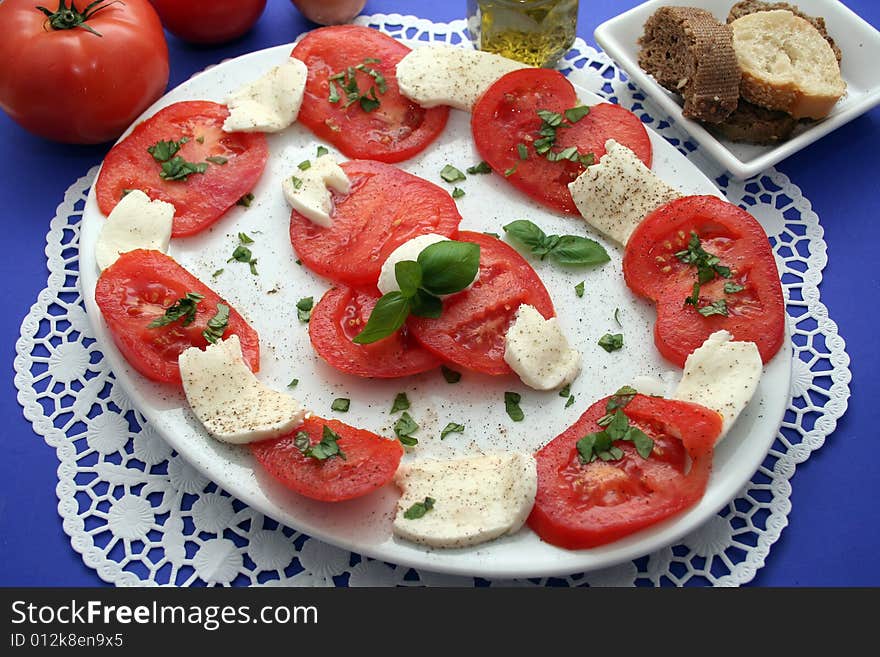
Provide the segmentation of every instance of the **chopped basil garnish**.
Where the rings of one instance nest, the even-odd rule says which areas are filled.
[[[429,497],[425,497],[424,502],[416,502],[404,512],[404,518],[412,520],[421,518],[434,507],[435,502],[434,498]]]
[[[620,327],[622,327],[622,323],[620,322],[619,315],[620,309],[616,307],[614,313],[613,317],[616,324]]]
[[[179,150],[181,146],[189,141],[189,137],[182,137],[179,141],[171,140],[162,140],[153,145],[148,147],[147,150],[157,162],[165,162],[171,159]]]
[[[253,193],[247,193],[238,200],[236,204],[245,207],[250,207],[255,197]]]
[[[601,337],[598,342],[599,346],[609,353],[621,349],[623,346],[623,336],[621,333],[613,334],[607,333]]]
[[[727,301],[724,299],[718,299],[705,306],[697,308],[697,312],[702,316],[707,317],[714,315],[729,316]]]
[[[346,398],[335,398],[331,404],[331,410],[339,412],[348,412],[350,405],[350,399]]]
[[[209,156],[205,158],[206,161],[216,165],[224,165],[228,163],[228,158],[221,156]]]
[[[286,386],[289,388],[294,388],[298,385],[299,381],[299,379],[295,378],[291,380],[291,382]]]
[[[311,312],[314,304],[313,297],[306,297],[299,300],[296,304],[298,318],[300,322],[307,323],[310,321]]]
[[[518,142],[517,147],[518,155],[521,160],[526,160],[528,157],[528,151],[526,145]]]
[[[564,111],[565,118],[571,123],[576,123],[590,112],[590,107],[586,106],[579,106],[577,107],[571,108]]]
[[[444,365],[441,365],[441,371],[444,378],[448,384],[454,384],[460,381],[462,376],[460,372],[451,369]]]
[[[238,233],[240,243],[234,250],[232,255],[227,261],[228,263],[235,262],[240,262],[250,265],[250,270],[253,275],[257,275],[256,265],[257,261],[253,256],[251,250],[244,244],[250,244],[254,242],[250,237],[243,233]]]
[[[443,180],[451,183],[466,180],[466,176],[454,166],[447,164],[440,170],[440,175]]]
[[[601,426],[605,426],[612,421],[614,412],[619,409],[624,408],[629,404],[638,393],[632,386],[623,386],[611,396],[606,404],[606,414],[596,422]]]
[[[214,344],[221,340],[228,326],[229,314],[229,307],[222,303],[217,303],[216,312],[212,318],[208,320],[205,330],[203,331],[203,335],[209,343]]]
[[[574,290],[575,288],[576,295],[580,298],[582,298],[584,294],[585,288],[585,281],[581,281],[580,283],[576,284]]]
[[[320,157],[329,153],[329,150],[325,147],[322,145],[318,145],[316,153],[316,157]]]
[[[301,162],[297,165],[299,170],[303,171],[307,170],[311,168],[311,162],[308,160],[304,160],[306,161]]]
[[[191,174],[204,173],[207,169],[208,163],[194,163],[187,161],[180,156],[175,156],[168,161],[162,163],[159,175],[163,179],[171,181],[186,181]]]
[[[390,413],[393,414],[400,411],[406,410],[410,408],[410,402],[405,392],[402,392],[397,394],[394,400],[391,408]]]
[[[568,398],[564,407],[567,408],[574,404],[575,400],[575,397],[571,394]]]
[[[504,175],[505,177],[509,177],[514,173],[515,173],[517,169],[517,165],[513,165],[513,166],[509,168],[504,171]]]
[[[585,464],[600,459],[604,461],[617,460],[623,457],[624,453],[622,449],[613,445],[613,441],[628,441],[632,442],[640,456],[645,459],[649,457],[653,449],[654,443],[652,439],[640,429],[629,424],[629,419],[621,410],[617,409],[603,430],[588,434],[576,443],[580,461]]]
[[[482,161],[476,165],[470,167],[465,170],[469,174],[488,174],[492,173],[492,168],[484,161]]]
[[[531,252],[543,260],[548,256],[559,264],[568,265],[597,265],[611,260],[606,251],[597,241],[573,235],[546,235],[542,229],[529,220],[516,220],[502,227],[506,233],[515,241],[530,248]]]
[[[442,440],[446,438],[449,434],[454,433],[463,433],[465,428],[464,425],[452,422],[449,422],[443,429],[440,436]]]
[[[537,154],[543,156],[549,161],[568,161],[579,162],[584,166],[590,166],[596,161],[593,153],[580,153],[576,146],[569,146],[557,152],[552,151],[557,139],[557,133],[560,128],[567,128],[581,119],[589,113],[590,108],[586,106],[579,106],[565,110],[564,117],[568,122],[568,126],[563,123],[563,114],[544,110],[536,111],[542,122],[538,132],[541,137],[533,142],[533,146]]]
[[[224,272],[224,268],[220,268],[220,269],[215,270],[212,275],[212,278],[215,278],[219,276]]]
[[[295,176],[291,176],[291,182],[295,190],[300,190],[303,184],[303,180]]]
[[[684,300],[685,305],[693,305],[702,316],[707,317],[713,315],[720,315],[727,316],[728,312],[726,300],[722,299],[714,301],[703,307],[699,307],[701,286],[711,281],[717,276],[721,278],[730,278],[732,274],[730,268],[720,264],[719,256],[706,252],[702,246],[698,235],[695,231],[691,231],[687,248],[674,254],[676,258],[683,263],[697,267],[697,281],[693,287],[692,294]],[[741,291],[743,287],[733,282],[729,282],[724,284],[724,291],[729,294]]]
[[[733,282],[725,282],[724,287],[724,292],[727,294],[734,294],[740,292],[746,288],[744,286]]]
[[[410,314],[423,317],[438,318],[442,310],[440,296],[456,293],[467,287],[475,279],[479,265],[480,246],[472,243],[447,240],[430,245],[420,252],[416,261],[403,261],[395,264],[395,274],[400,290],[387,293],[377,301],[363,330],[352,340],[358,344],[370,344],[391,335],[401,327]]]
[[[404,411],[401,417],[397,420],[393,426],[395,434],[402,444],[406,446],[413,446],[418,444],[418,439],[412,437],[412,434],[418,430],[419,426],[410,415],[407,411]]]
[[[465,191],[458,187],[455,187],[452,192],[451,194],[453,198],[457,199],[462,197],[465,195]]]
[[[566,386],[559,391],[558,395],[561,397],[566,398],[570,396],[570,390],[571,386],[572,385],[568,384]]]
[[[374,58],[365,58],[361,64],[347,67],[345,71],[330,75],[328,79],[329,90],[328,101],[333,104],[340,102],[341,98],[337,83],[346,97],[346,102],[342,107],[347,108],[357,102],[365,112],[372,112],[381,105],[376,93],[384,94],[387,90],[387,84],[386,80],[381,72],[367,65],[381,62]],[[373,79],[373,83],[366,92],[362,92],[358,84],[357,77],[357,71],[364,72]]]
[[[309,435],[303,431],[298,432],[295,437],[294,445],[307,457],[323,461],[336,455],[346,461],[345,453],[339,448],[338,443],[340,436],[331,430],[329,426],[323,425],[322,440],[314,445],[311,445]]]
[[[245,233],[239,231],[238,236],[240,243],[245,245],[254,243],[253,239]]]
[[[156,318],[148,324],[148,328],[155,328],[165,326],[180,320],[182,326],[187,326],[195,320],[197,305],[205,297],[199,293],[188,292],[185,297],[180,298],[167,308],[164,315]]]
[[[524,414],[519,405],[521,398],[520,394],[513,392],[504,392],[505,409],[509,417],[514,421],[518,422],[524,420]]]

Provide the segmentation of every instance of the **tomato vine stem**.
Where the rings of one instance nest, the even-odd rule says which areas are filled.
[[[58,9],[54,11],[42,6],[35,7],[48,17],[46,24],[53,30],[66,30],[80,27],[100,37],[104,36],[86,22],[99,12],[117,3],[124,4],[121,0],[112,0],[108,2],[104,0],[95,0],[89,4],[81,11],[76,8],[74,0],[70,0],[70,6],[66,4],[65,0],[59,0]]]

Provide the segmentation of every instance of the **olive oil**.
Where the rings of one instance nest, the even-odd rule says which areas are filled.
[[[476,47],[484,51],[496,53],[532,66],[547,67],[554,66],[561,56],[571,48],[575,39],[578,8],[578,0],[468,0],[468,26]]]

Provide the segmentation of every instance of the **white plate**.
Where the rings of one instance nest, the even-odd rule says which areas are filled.
[[[697,122],[683,117],[680,97],[667,91],[638,66],[638,38],[642,35],[644,22],[662,5],[701,6],[723,22],[736,0],[650,0],[601,24],[594,32],[595,40],[627,73],[631,79],[685,130],[718,162],[737,178],[742,179],[755,175],[793,154],[874,107],[880,102],[880,33],[873,27],[837,0],[791,0],[806,14],[825,17],[828,31],[842,51],[841,73],[847,84],[847,92],[825,119],[797,128],[792,138],[773,146],[763,146],[733,142],[715,137]]]
[[[338,373],[319,360],[310,346],[306,325],[298,322],[294,305],[303,296],[319,299],[331,284],[297,265],[289,240],[289,210],[281,194],[280,183],[301,161],[314,156],[318,142],[305,128],[296,125],[281,134],[268,137],[271,156],[249,209],[236,207],[207,231],[190,238],[172,240],[170,255],[232,303],[260,333],[262,352],[261,380],[281,390],[295,377],[300,380],[294,394],[318,414],[391,436],[395,418],[388,413],[395,393],[406,391],[412,403],[411,414],[421,426],[418,446],[404,458],[441,457],[495,449],[536,450],[572,423],[594,400],[611,393],[640,374],[659,374],[670,369],[660,358],[651,338],[655,314],[651,305],[634,297],[623,284],[620,249],[607,245],[612,261],[595,270],[565,271],[546,263],[534,263],[551,294],[564,328],[584,357],[584,371],[571,388],[578,401],[567,410],[556,392],[539,393],[525,388],[513,377],[493,378],[465,372],[459,384],[447,385],[438,370],[402,380],[364,380]],[[435,571],[490,577],[519,577],[582,572],[635,558],[677,540],[729,502],[754,473],[774,439],[788,399],[791,350],[785,349],[768,365],[755,399],[716,453],[714,471],[704,498],[685,514],[606,547],[583,551],[566,551],[541,542],[530,530],[471,549],[433,551],[392,537],[390,527],[398,494],[393,484],[361,499],[333,505],[309,500],[283,489],[266,475],[243,448],[224,445],[208,437],[176,388],[149,382],[132,369],[117,350],[93,300],[97,274],[93,247],[103,219],[91,190],[85,210],[80,245],[81,278],[87,310],[97,336],[117,378],[153,427],[196,467],[236,497],[269,516],[319,539],[386,561]],[[463,228],[498,232],[510,220],[528,216],[549,233],[590,233],[582,222],[548,212],[513,189],[498,175],[477,175],[458,185],[467,192],[458,202]],[[290,46],[279,46],[222,63],[176,88],[145,113],[146,117],[170,103],[187,99],[223,100],[230,91],[288,57]],[[447,162],[462,170],[479,161],[469,130],[469,115],[453,110],[446,130],[426,152],[402,164],[402,168],[452,190],[438,175]],[[690,193],[719,194],[710,181],[665,140],[652,133],[655,168],[664,178]],[[256,240],[250,247],[258,261],[259,277],[252,276],[244,263],[226,264],[241,230]],[[612,318],[617,307],[627,345],[610,355],[596,345],[599,337],[618,328]],[[505,413],[502,394],[508,390],[521,392],[526,420],[514,424]],[[466,424],[466,432],[440,441],[439,430],[450,421]],[[348,414],[332,413],[330,403],[337,397],[352,399]],[[585,279],[585,298],[575,296],[574,285]],[[601,100],[585,90],[581,98],[592,103]],[[226,271],[214,281],[210,274],[222,266]]]

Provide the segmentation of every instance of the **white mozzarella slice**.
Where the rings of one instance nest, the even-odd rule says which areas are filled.
[[[424,460],[400,466],[395,476],[395,481],[402,491],[393,525],[394,533],[402,538],[437,548],[456,548],[476,545],[519,530],[533,508],[537,487],[537,472],[535,459],[531,454],[515,453],[497,453],[452,460]],[[407,519],[404,514],[413,504],[424,503],[426,496],[433,499],[433,507],[420,518]]]
[[[170,241],[175,208],[173,204],[158,200],[151,200],[142,190],[132,190],[121,199],[111,212],[102,227],[95,245],[95,256],[99,268],[103,270],[113,264],[121,254],[137,249],[148,249],[166,252]]]
[[[398,262],[407,261],[416,261],[419,255],[424,249],[433,244],[445,241],[450,241],[448,237],[436,234],[424,234],[411,239],[399,246],[389,254],[382,266],[377,285],[378,289],[383,295],[393,291],[399,291],[400,288],[396,279],[395,267]],[[463,291],[471,288],[479,278],[479,270],[478,268],[475,277]],[[451,295],[440,295],[444,297]]]
[[[346,195],[350,190],[350,180],[333,156],[326,154],[311,160],[311,166],[304,171],[300,170],[283,180],[282,189],[285,198],[292,208],[317,225],[324,227],[331,227],[332,199],[330,189]]]
[[[294,398],[270,388],[261,383],[248,367],[243,358],[238,336],[233,334],[226,339],[210,345],[204,350],[192,346],[179,355],[179,362],[184,392],[194,413],[213,437],[226,443],[241,444],[277,437],[289,432],[301,424],[306,412]]]
[[[645,395],[663,397],[668,395],[668,384],[658,376],[636,375],[632,382],[632,387],[640,393]]]
[[[710,335],[702,345],[689,355],[686,361],[681,381],[673,395],[674,399],[696,403],[718,412],[723,417],[723,429],[717,441],[721,440],[750,401],[756,389],[763,370],[762,359],[755,343],[732,341],[731,333],[721,330]]]
[[[540,390],[549,390],[561,387],[573,381],[581,370],[581,357],[579,352],[570,346],[555,317],[546,320],[533,306],[525,304],[519,307],[514,320],[506,334],[504,359],[527,386]]]
[[[679,192],[668,186],[647,167],[629,148],[609,139],[606,143],[606,153],[598,163],[590,166],[568,186],[575,204],[585,221],[604,235],[624,246],[637,226],[647,214],[664,204],[681,196]]]
[[[499,55],[470,48],[443,44],[418,47],[411,51],[397,64],[396,75],[399,88],[402,94],[424,107],[447,105],[470,112],[481,94],[503,75],[528,66]]]
[[[278,132],[292,124],[297,118],[302,102],[308,71],[306,65],[301,61],[291,57],[283,64],[275,67],[253,82],[245,85],[229,96],[226,103],[230,113],[223,126],[225,132]]]

